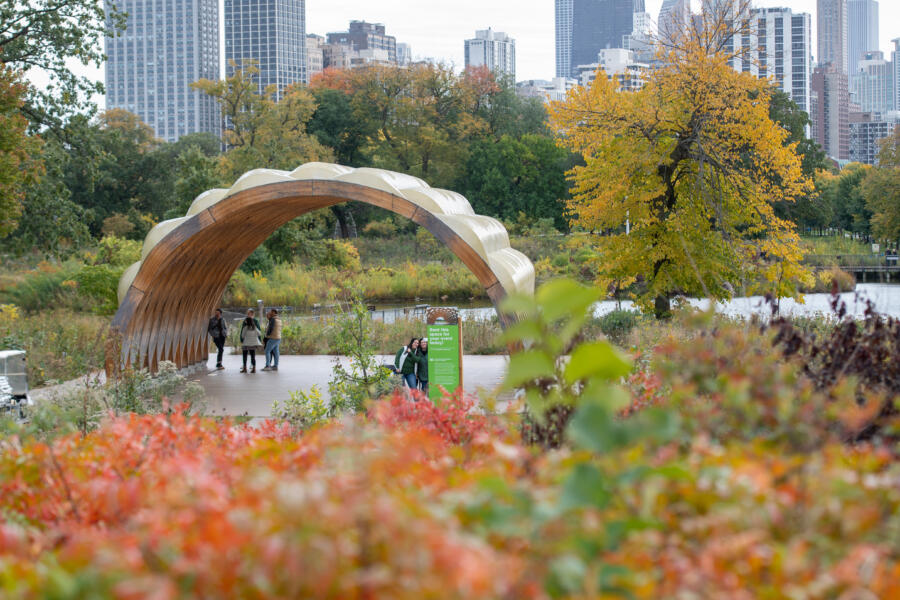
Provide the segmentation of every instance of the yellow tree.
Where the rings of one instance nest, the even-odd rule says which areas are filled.
[[[292,169],[305,162],[331,159],[331,152],[305,130],[316,108],[314,97],[300,84],[283,89],[280,100],[276,102],[276,86],[271,85],[260,94],[257,78],[260,69],[253,63],[249,62],[236,69],[232,76],[220,81],[200,80],[191,85],[215,98],[219,102],[226,125],[223,137],[227,150],[222,159],[222,177],[229,182],[247,171],[256,168]]]
[[[552,104],[549,117],[561,144],[582,155],[586,164],[572,168],[573,193],[569,208],[574,225],[593,232],[599,255],[598,282],[602,285],[634,279],[642,281],[639,303],[661,316],[668,315],[671,297],[681,294],[728,298],[738,289],[763,288],[779,297],[796,293],[798,281],[810,277],[800,265],[801,253],[793,224],[774,215],[774,203],[793,200],[811,189],[793,146],[784,144],[788,134],[769,118],[770,83],[732,69],[728,61],[740,57],[732,48],[749,21],[735,20],[731,6],[705,4],[702,17],[660,43],[660,56],[665,66],[649,74],[647,84],[638,92],[624,93],[600,71],[591,87],[573,89],[565,101]],[[749,11],[749,2],[740,1],[739,11]]]

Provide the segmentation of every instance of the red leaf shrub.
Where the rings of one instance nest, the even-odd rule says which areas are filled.
[[[419,428],[432,433],[449,443],[459,445],[468,444],[481,438],[504,436],[506,430],[495,417],[485,415],[476,411],[477,399],[466,395],[459,391],[445,396],[440,402],[436,404],[423,395],[414,391],[416,400],[412,401],[406,399],[402,393],[397,392],[388,400],[376,403],[370,411],[368,416],[383,427],[391,429],[401,426]]]

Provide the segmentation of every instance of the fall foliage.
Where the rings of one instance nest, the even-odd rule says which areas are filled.
[[[651,73],[644,88],[633,93],[620,93],[601,71],[591,87],[574,89],[565,101],[551,104],[550,121],[563,145],[584,156],[585,164],[569,171],[574,187],[569,207],[575,225],[596,234],[594,241],[600,253],[597,280],[602,286],[639,279],[645,284],[638,300],[645,308],[656,302],[657,313],[666,313],[670,298],[677,293],[728,299],[737,290],[770,292],[778,296],[795,295],[798,281],[809,277],[799,265],[801,255],[793,223],[776,216],[773,205],[800,197],[811,189],[793,144],[785,144],[787,132],[772,121],[769,114],[770,83],[736,71],[727,63],[734,56],[725,42],[738,33],[723,10],[705,12],[702,27],[686,31],[676,43],[662,49],[665,66]],[[752,284],[760,274],[765,282],[759,291]]]

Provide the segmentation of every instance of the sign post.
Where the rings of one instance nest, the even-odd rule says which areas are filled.
[[[443,395],[442,387],[447,393],[453,393],[462,387],[463,378],[462,367],[462,339],[458,309],[449,307],[429,307],[426,312],[428,348],[429,399],[433,401],[440,399]]]

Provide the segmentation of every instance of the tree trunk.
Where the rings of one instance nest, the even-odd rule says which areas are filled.
[[[672,317],[670,301],[669,296],[660,294],[661,295],[656,296],[654,304],[654,313],[657,320],[666,320]]]

